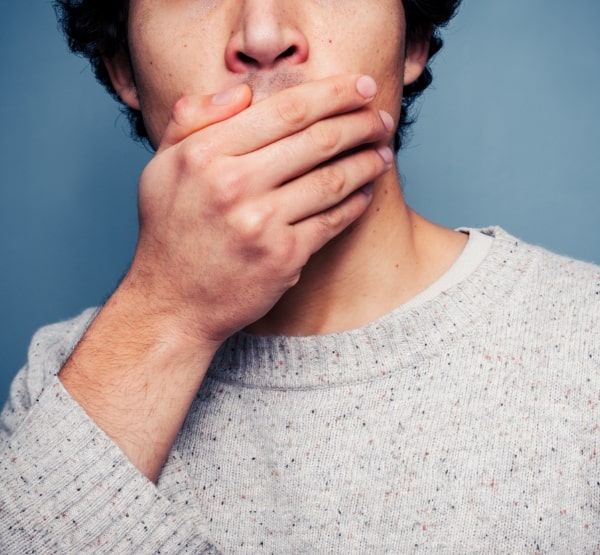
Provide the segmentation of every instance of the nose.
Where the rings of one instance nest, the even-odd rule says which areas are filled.
[[[227,68],[232,72],[239,73],[254,72],[263,69],[272,69],[279,65],[294,65],[303,63],[308,57],[308,40],[301,30],[293,6],[294,0],[290,2],[283,0],[247,0],[241,2],[233,32],[231,37],[227,44],[225,55]]]

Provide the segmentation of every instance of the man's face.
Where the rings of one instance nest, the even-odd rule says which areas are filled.
[[[158,144],[175,102],[183,95],[203,95],[217,92],[246,81],[253,89],[253,102],[257,102],[279,90],[303,82],[341,73],[364,73],[374,77],[379,88],[376,104],[398,118],[402,88],[405,81],[416,79],[422,68],[423,57],[420,51],[405,58],[405,25],[403,8],[400,0],[205,0],[130,0],[129,41],[133,72],[132,87],[120,95],[127,104],[142,111],[151,142]]]

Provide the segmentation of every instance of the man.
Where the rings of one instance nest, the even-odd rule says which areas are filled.
[[[440,44],[430,33],[452,16],[458,2],[397,2],[257,0],[215,2],[134,0],[126,2],[63,2],[72,43],[86,33],[100,52],[86,51],[157,153],[139,180],[140,238],[129,272],[101,310],[38,332],[26,368],[18,377],[3,416],[6,439],[3,458],[2,539],[4,550],[158,552],[430,552],[591,552],[600,549],[600,489],[597,463],[600,350],[596,331],[600,313],[600,276],[597,268],[555,256],[521,243],[500,229],[450,231],[425,220],[405,205],[391,150],[397,125],[408,115],[400,110],[403,90],[410,97],[428,84],[427,60]],[[112,33],[97,35],[102,22]]]

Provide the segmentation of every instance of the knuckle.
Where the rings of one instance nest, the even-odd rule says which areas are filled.
[[[255,204],[237,212],[235,216],[232,224],[235,228],[237,233],[246,244],[251,244],[256,248],[262,250],[263,239],[268,228],[268,224],[273,214],[272,210],[265,206]]]
[[[308,116],[308,105],[305,99],[297,95],[291,93],[282,97],[277,105],[278,116],[286,123],[292,126],[296,127],[304,123]]]
[[[210,159],[210,155],[206,146],[196,141],[186,141],[188,142],[181,143],[179,148],[180,156],[180,165],[184,173],[193,175],[197,175],[198,171],[206,168]]]
[[[279,279],[283,291],[285,291],[296,285],[299,282],[301,274],[301,269],[294,268],[284,273],[280,272],[282,274]]]
[[[322,192],[326,197],[330,196],[339,197],[343,192],[347,182],[345,173],[337,166],[333,165],[328,165],[320,169],[317,175],[318,175],[316,186],[319,192]]]
[[[339,103],[345,100],[347,95],[347,90],[346,81],[342,82],[336,79],[330,83],[329,97],[335,99]]]
[[[229,207],[233,206],[239,202],[245,189],[246,181],[246,176],[239,169],[235,168],[229,170],[224,173],[220,174],[219,184],[215,189],[215,201],[222,207]]]
[[[331,230],[337,230],[341,228],[344,224],[346,220],[343,212],[340,207],[335,207],[324,212],[320,216],[320,221],[321,225],[325,232],[331,232]]]
[[[385,131],[383,124],[380,117],[374,112],[372,110],[368,110],[367,112],[366,130],[368,138],[379,138]]]
[[[327,153],[335,151],[340,143],[341,139],[341,130],[336,126],[321,124],[316,124],[311,127],[310,130],[311,139],[319,149]]]
[[[380,174],[386,167],[385,163],[381,156],[375,151],[370,151],[365,158],[366,175],[370,176],[374,176]]]
[[[284,282],[284,286],[286,290],[291,288],[293,287],[300,281],[301,273],[300,271],[297,272],[292,274],[288,276],[286,282]]]
[[[177,124],[181,126],[185,126],[187,124],[192,106],[192,101],[190,97],[186,96],[181,96],[175,103],[172,109],[171,119]]]

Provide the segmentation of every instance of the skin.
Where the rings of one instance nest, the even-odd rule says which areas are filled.
[[[418,77],[426,60],[427,44],[404,45],[404,13],[398,0],[366,3],[360,0],[130,0],[129,59],[121,54],[105,61],[115,88],[125,103],[142,111],[156,154],[139,179],[140,236],[135,255],[126,277],[95,319],[59,375],[67,390],[149,479],[156,480],[215,352],[225,339],[242,328],[265,334],[313,334],[353,328],[379,317],[425,288],[448,268],[464,247],[464,236],[431,224],[412,212],[404,203],[389,145],[398,119],[402,86]]]

